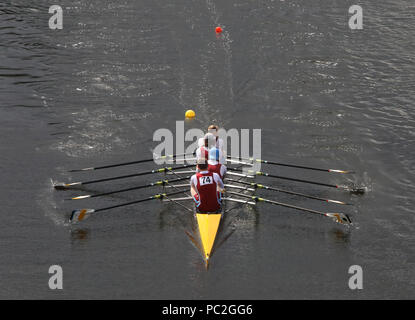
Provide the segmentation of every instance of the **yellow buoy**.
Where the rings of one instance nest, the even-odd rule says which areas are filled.
[[[191,110],[187,110],[185,114],[185,116],[187,119],[191,119],[195,117],[195,113],[194,111],[190,109]]]

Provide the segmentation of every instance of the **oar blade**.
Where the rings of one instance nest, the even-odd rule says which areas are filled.
[[[349,174],[353,174],[356,172],[354,171],[348,170],[332,169],[328,169],[328,172],[334,173]]]
[[[347,185],[340,185],[336,187],[338,188],[347,191],[354,194],[360,194],[358,195],[365,194],[368,190],[369,189],[365,186],[359,186],[355,184],[351,183],[353,184]]]
[[[69,199],[72,200],[77,200],[89,198],[92,196],[90,195],[85,195],[83,196],[79,196],[71,198]]]
[[[347,203],[342,201],[330,199],[326,199],[328,200],[324,200],[329,203],[333,203],[341,205],[354,205],[351,203]]]
[[[320,168],[308,166],[292,164],[288,163],[284,163],[272,161],[261,159],[248,158],[238,157],[227,156],[227,159],[234,159],[246,161],[262,163],[272,165],[302,169],[319,171],[326,172],[345,174],[350,174],[355,173],[355,171],[338,169],[332,169]],[[252,163],[248,163],[246,164],[251,164],[252,166]]]
[[[83,182],[67,183],[57,182],[59,183],[54,184],[54,188],[57,190],[66,190],[72,187],[73,186],[81,185],[82,183]]]
[[[352,224],[352,222],[349,216],[349,215],[342,213],[326,213],[325,215],[328,217],[332,218],[334,221],[341,224],[350,225]]]
[[[70,222],[75,223],[84,220],[89,217],[91,213],[95,212],[95,210],[93,209],[75,209],[77,210],[73,210],[70,218]]]
[[[68,188],[67,184],[63,183],[62,183],[58,182],[60,183],[56,183],[52,186],[57,190],[64,190],[68,189]]]

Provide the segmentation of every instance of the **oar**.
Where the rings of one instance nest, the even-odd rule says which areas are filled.
[[[190,175],[185,177],[178,178],[176,179],[166,180],[162,180],[142,185],[134,187],[122,189],[119,190],[102,193],[90,195],[77,196],[69,199],[70,200],[77,200],[82,199],[91,198],[109,195],[117,193],[128,192],[126,191],[136,190],[144,188],[162,185],[164,186],[165,185],[174,182],[182,181],[183,180],[190,179]]]
[[[78,222],[85,219],[91,215],[93,213],[99,212],[112,209],[115,208],[126,206],[139,203],[156,199],[160,199],[160,200],[166,197],[177,194],[186,192],[189,190],[185,189],[187,190],[182,190],[173,192],[168,194],[164,193],[157,194],[143,199],[132,201],[116,205],[97,209],[79,209],[73,210],[70,218],[70,222]]]
[[[256,183],[252,182],[248,182],[227,178],[228,181],[234,182],[249,186],[256,188],[269,190],[299,196],[311,199],[332,203],[343,205],[351,205],[350,203],[346,203],[342,201],[329,199],[322,198],[314,196],[296,192],[281,189],[269,186]]]
[[[194,155],[191,153],[182,153],[184,154],[169,155],[161,156],[156,158],[152,158],[139,160],[121,163],[114,164],[101,166],[95,167],[89,167],[81,169],[74,169],[68,171],[70,172],[76,172],[87,171],[103,169],[129,165],[142,163],[149,162],[153,161],[157,159],[175,159],[176,157],[190,155]]]
[[[345,174],[354,173],[354,171],[347,170],[333,169],[329,169],[312,167],[308,166],[296,165],[278,162],[265,160],[261,159],[248,158],[236,157],[227,156],[227,158],[232,158],[245,161],[250,161],[273,165],[289,167],[303,169],[319,171],[326,172],[336,173],[340,173]]]
[[[256,202],[263,202],[272,204],[285,207],[302,211],[314,214],[325,216],[331,218],[335,220],[335,222],[343,224],[350,225],[352,222],[350,218],[347,214],[341,213],[326,213],[314,210],[296,206],[271,200],[265,199],[260,197],[247,195],[240,193],[232,192],[228,191],[227,193],[229,194],[233,194],[239,196],[252,199]]]
[[[288,177],[276,175],[264,172],[257,171],[247,170],[247,173],[253,175],[257,175],[269,177],[286,180],[305,183],[322,186],[340,189],[355,193],[365,193],[366,189],[362,187],[351,188],[347,186],[343,185],[338,185],[330,184],[302,179]],[[229,171],[231,171],[246,172],[242,169],[238,168],[228,168]]]
[[[75,186],[84,185],[102,182],[123,179],[133,177],[141,176],[156,173],[161,173],[173,170],[186,168],[188,167],[192,167],[195,165],[181,165],[183,166],[173,167],[168,167],[141,172],[133,174],[126,175],[113,177],[94,180],[77,182],[71,183],[58,183],[54,185],[54,188],[60,190],[64,190],[71,187]]]

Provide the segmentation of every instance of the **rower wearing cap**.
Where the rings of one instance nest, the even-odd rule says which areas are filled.
[[[226,162],[226,158],[224,148],[224,144],[222,139],[218,136],[219,132],[219,127],[216,125],[210,125],[208,128],[208,135],[209,133],[214,135],[215,143],[215,147],[220,150],[221,150],[222,154],[220,158],[219,157],[219,161],[221,164],[225,164]],[[199,139],[198,142],[199,147],[201,147],[205,145],[205,141],[206,135],[204,137]]]
[[[221,200],[222,202],[221,194],[224,190],[224,185],[222,180],[218,174],[214,172],[210,172],[208,169],[208,165],[206,161],[199,161],[197,165],[197,173],[192,176],[190,180],[191,190],[191,194],[196,205],[197,212],[202,213],[213,213],[221,211]]]
[[[196,157],[197,161],[201,161],[202,160],[207,161],[209,158],[209,150],[215,146],[216,142],[216,137],[211,133],[207,133],[202,139],[204,140],[203,145],[199,146],[199,147],[196,151]]]
[[[208,170],[211,172],[215,172],[219,175],[221,179],[223,179],[227,171],[227,169],[225,165],[220,163],[219,160],[222,156],[222,152],[219,148],[214,147],[209,150]]]

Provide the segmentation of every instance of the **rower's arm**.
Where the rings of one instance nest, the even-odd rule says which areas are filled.
[[[225,188],[224,185],[224,184],[221,178],[220,177],[217,173],[214,173],[213,175],[214,179],[217,184],[218,188],[218,191],[223,192]]]
[[[194,197],[195,194],[197,194],[197,191],[193,181],[193,176],[190,180],[190,184],[191,190],[190,189],[192,197]]]
[[[204,138],[202,137],[203,138],[199,138],[198,141],[198,147],[200,147],[204,146]]]
[[[227,172],[227,167],[224,165],[222,165],[221,168],[221,176],[224,177]]]
[[[192,183],[191,188],[191,194],[193,198],[195,194],[196,196],[197,192],[195,187]]]

